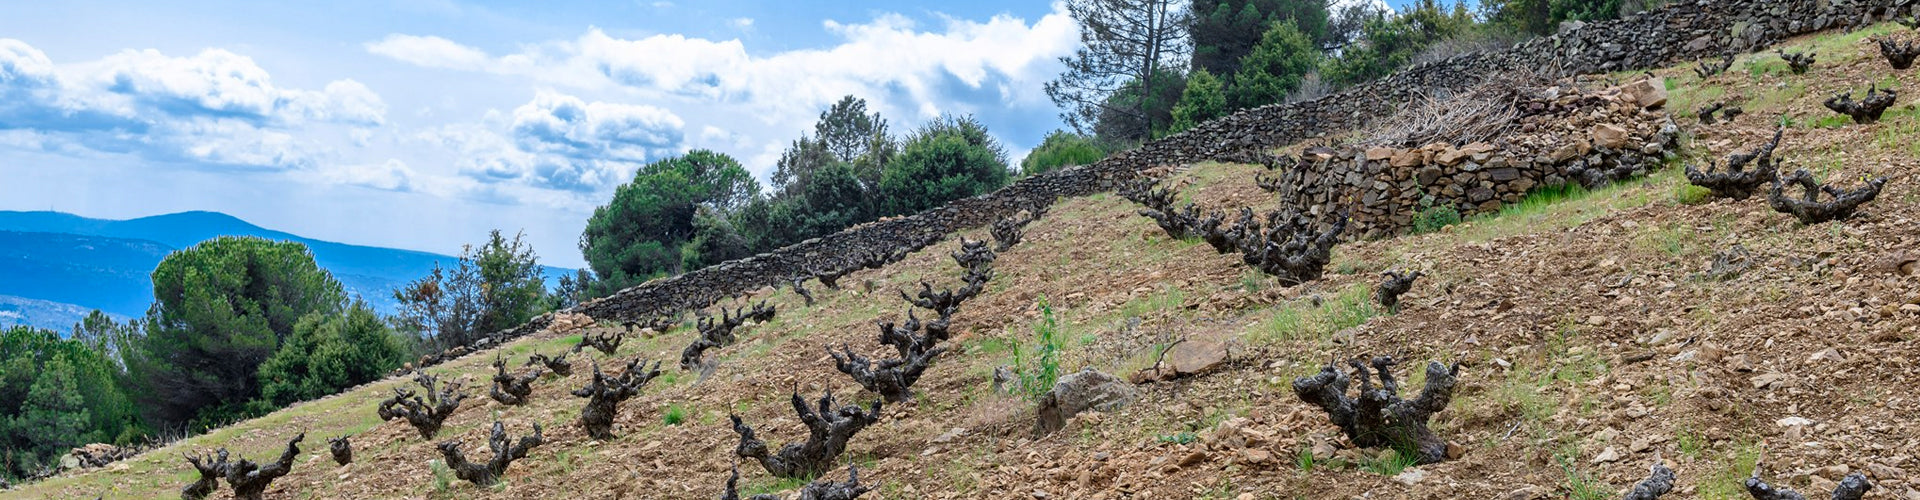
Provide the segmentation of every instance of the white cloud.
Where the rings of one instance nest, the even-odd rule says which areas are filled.
[[[331,184],[340,184],[360,186],[380,190],[404,192],[413,191],[416,173],[402,161],[397,159],[388,159],[384,162],[368,164],[336,165],[312,171],[311,179]]]
[[[0,96],[7,98],[0,106],[0,129],[33,131],[42,150],[84,149],[112,154],[128,154],[161,161],[275,170],[314,168],[325,154],[311,131],[316,127],[338,125],[369,127],[382,125],[387,108],[379,96],[355,80],[337,80],[316,91],[275,86],[269,74],[250,58],[221,49],[208,49],[190,57],[171,57],[154,50],[128,50],[93,61],[54,65],[42,52],[19,40],[0,39]]]
[[[994,111],[1017,107],[1052,108],[1040,88],[1060,70],[1057,58],[1078,47],[1078,26],[1058,2],[1051,13],[1031,22],[1003,14],[984,21],[943,18],[939,27],[925,30],[903,15],[885,14],[865,23],[822,22],[822,28],[838,40],[828,47],[752,55],[741,39],[716,40],[669,34],[624,39],[592,27],[577,38],[529,44],[514,53],[495,55],[447,40],[394,35],[368,46],[373,53],[422,66],[519,76],[546,86],[657,103],[700,118],[695,127],[712,126],[720,114],[730,121],[726,129],[755,139],[732,150],[758,170],[771,168],[771,159],[824,108],[847,94],[865,98],[872,108],[905,125],[944,113],[966,114],[979,110]],[[742,129],[740,121],[759,122],[758,130]],[[425,61],[421,53],[455,54]],[[702,129],[702,145],[715,143]],[[433,47],[401,51],[407,45]]]
[[[528,102],[514,109],[510,118],[494,113],[482,122],[444,126],[419,134],[418,139],[456,153],[458,174],[484,184],[506,183],[576,193],[594,192],[618,185],[643,164],[686,151],[684,121],[672,112],[651,106],[594,101],[543,90]]]
[[[737,29],[744,31],[749,31],[753,28],[755,21],[753,18],[742,17],[729,20],[729,24]]]
[[[489,63],[489,56],[481,50],[459,44],[441,37],[392,34],[379,41],[366,43],[365,47],[369,52],[418,66],[438,68],[466,70],[485,70]]]

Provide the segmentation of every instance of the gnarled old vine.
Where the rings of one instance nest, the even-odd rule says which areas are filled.
[[[584,333],[580,341],[572,348],[570,352],[579,352],[588,347],[593,348],[608,356],[614,355],[624,338],[624,333],[616,331],[611,333]]]
[[[1749,477],[1745,482],[1745,488],[1755,500],[1808,500],[1805,496],[1791,489],[1775,487],[1756,477]],[[1844,477],[1836,487],[1830,496],[1834,500],[1860,500],[1873,488],[1873,484],[1860,472],[1853,472]]]
[[[549,371],[555,374],[563,377],[571,375],[571,363],[565,359],[569,353],[564,351],[559,354],[551,358],[539,353],[532,354],[523,366],[543,366]]]
[[[1348,361],[1359,376],[1360,386],[1357,399],[1346,395],[1350,375],[1329,363],[1316,375],[1295,379],[1292,384],[1295,394],[1303,401],[1317,405],[1328,413],[1331,421],[1340,428],[1353,443],[1362,447],[1390,447],[1410,456],[1423,465],[1446,460],[1446,443],[1431,432],[1427,423],[1433,414],[1446,408],[1456,384],[1459,365],[1448,366],[1432,361],[1426,367],[1426,385],[1415,400],[1402,400],[1399,395],[1399,386],[1389,369],[1397,363],[1390,355],[1372,358],[1371,364],[1381,380],[1380,389],[1372,386],[1367,365],[1358,359]]]
[[[352,450],[351,443],[348,436],[342,436],[335,438],[327,438],[329,445],[329,451],[332,457],[338,464],[342,466],[350,464],[352,460]]]
[[[1331,258],[1331,250],[1348,223],[1348,217],[1344,212],[1333,214],[1334,220],[1326,231],[1316,231],[1313,219],[1296,211],[1288,213],[1277,211],[1268,214],[1268,227],[1263,231],[1258,223],[1247,220],[1247,224],[1240,228],[1235,242],[1242,255],[1243,263],[1277,277],[1284,286],[1293,286],[1320,278],[1324,268]]]
[[[824,478],[808,484],[800,490],[797,500],[853,500],[872,489],[859,484],[857,465],[849,465],[849,479],[845,482],[839,482]],[[721,500],[741,500],[737,491],[739,475],[738,464],[736,463],[726,484]],[[760,494],[749,498],[748,500],[783,500],[780,496],[773,494]]]
[[[304,439],[304,432],[288,441],[286,449],[276,461],[263,464],[257,464],[245,458],[224,466],[224,475],[237,500],[261,500],[266,489],[272,481],[290,472],[295,458],[299,453],[298,443]]]
[[[457,381],[438,387],[438,377],[422,372],[417,372],[414,381],[426,391],[425,398],[420,397],[410,388],[397,387],[393,389],[395,395],[381,402],[376,411],[383,421],[389,421],[395,418],[403,418],[419,432],[423,439],[432,439],[440,428],[443,421],[454,412],[468,395]]]
[[[717,321],[712,316],[701,318],[695,327],[701,335],[684,350],[679,365],[684,370],[691,371],[703,365],[702,358],[706,350],[730,345],[737,341],[734,330],[749,321],[762,322],[769,321],[775,317],[775,309],[763,301],[754,305],[751,309],[739,308],[729,311],[724,306],[720,308],[722,315]]]
[[[537,366],[522,375],[516,376],[508,373],[505,368],[507,363],[502,355],[497,355],[493,365],[496,369],[496,375],[492,378],[493,384],[489,394],[492,399],[502,404],[513,406],[525,404],[532,390],[531,383],[538,379],[543,373],[543,367]]]
[[[1698,63],[1694,70],[1697,76],[1704,79],[1720,74],[1731,68],[1735,60],[1735,56],[1731,54],[1725,54],[1719,62],[1715,63],[1711,63],[1704,61]]]
[[[1816,182],[1810,172],[1804,169],[1799,169],[1784,177],[1775,179],[1768,198],[1769,204],[1775,211],[1792,215],[1803,223],[1808,225],[1850,218],[1859,206],[1876,198],[1889,179],[1883,176],[1867,180],[1863,186],[1850,190],[1844,190]],[[1800,186],[1804,191],[1803,196],[1796,198],[1786,194],[1787,186]],[[1818,199],[1823,192],[1833,199],[1823,202]]]
[[[518,442],[509,446],[511,439],[504,431],[503,423],[495,419],[492,425],[488,446],[495,455],[485,463],[469,462],[460,449],[463,445],[463,441],[457,439],[440,442],[437,446],[441,452],[447,465],[457,477],[480,486],[491,486],[498,483],[512,461],[525,458],[531,449],[544,443],[541,426],[537,422],[533,424],[534,433],[530,436],[522,436]]]
[[[1011,216],[1001,218],[995,221],[990,232],[996,242],[994,250],[1003,253],[1022,240],[1025,226],[1043,216],[1050,206],[1043,204],[1037,204]]]
[[[1648,478],[1634,485],[1624,496],[1622,500],[1655,500],[1671,491],[1674,487],[1676,476],[1673,470],[1657,462],[1650,467],[1650,474]]]
[[[946,347],[936,347],[937,342],[945,339],[944,325],[938,335],[915,335],[921,324],[916,319],[910,319],[904,327],[896,327],[890,322],[881,323],[880,344],[894,346],[900,357],[879,360],[877,364],[843,344],[841,352],[835,352],[830,347],[826,350],[834,360],[838,370],[849,375],[864,388],[879,394],[888,402],[903,402],[911,399],[913,394],[911,387],[921,376],[935,358],[946,351]]]
[[[1816,54],[1811,52],[1803,53],[1789,53],[1779,49],[1777,53],[1789,66],[1790,71],[1794,74],[1804,74],[1809,70],[1816,61]]]
[[[1880,90],[1871,85],[1861,101],[1853,101],[1851,92],[1836,95],[1823,102],[1824,106],[1833,111],[1851,117],[1857,124],[1868,124],[1877,122],[1886,109],[1890,108],[1895,103],[1897,92],[1891,89]]]
[[[1712,196],[1743,200],[1760,191],[1765,186],[1776,180],[1778,173],[1772,155],[1781,140],[1784,128],[1777,128],[1771,140],[1754,152],[1733,154],[1728,157],[1724,170],[1716,172],[1717,165],[1710,162],[1705,170],[1696,169],[1691,163],[1684,165],[1685,175],[1691,184],[1709,189]],[[1745,169],[1750,163],[1754,166],[1753,170]]]
[[[1142,179],[1138,181],[1124,186],[1118,191],[1120,196],[1144,206],[1138,213],[1154,220],[1171,238],[1180,239],[1195,235],[1194,229],[1199,226],[1201,214],[1194,204],[1189,204],[1182,210],[1176,210],[1174,206],[1174,192],[1150,179]]]
[[[588,398],[588,402],[582,410],[578,421],[592,438],[604,440],[615,438],[611,431],[615,420],[618,404],[638,394],[646,383],[661,374],[657,360],[651,369],[644,370],[644,360],[637,358],[627,364],[624,371],[618,376],[606,376],[598,367],[597,362],[592,365],[593,377],[587,386],[571,392],[574,396]]]
[[[1730,122],[1743,113],[1741,108],[1732,106],[1727,103],[1721,102],[1705,106],[1699,109],[1696,113],[1701,124],[1706,125],[1711,125],[1719,121],[1723,121]],[[1719,116],[1716,120],[1716,112]]]
[[[205,456],[183,455],[186,460],[194,467],[199,474],[199,478],[182,489],[182,500],[202,500],[218,489],[220,479],[224,477],[226,468],[228,464],[228,451],[224,448],[220,448],[215,453]]]
[[[1410,290],[1414,282],[1423,275],[1418,269],[1410,272],[1388,270],[1382,273],[1386,279],[1376,288],[1376,300],[1384,308],[1390,311],[1397,311],[1399,297]]]
[[[1920,47],[1910,40],[1906,41],[1897,41],[1890,37],[1884,37],[1877,41],[1881,53],[1894,69],[1903,70],[1911,68],[1916,58],[1920,56]]]
[[[882,403],[876,400],[867,412],[854,405],[835,407],[833,395],[829,390],[818,402],[818,410],[810,408],[797,392],[793,393],[791,403],[800,420],[810,430],[808,439],[802,443],[786,443],[777,452],[770,452],[767,443],[755,437],[752,428],[746,425],[738,415],[730,415],[734,430],[741,436],[736,451],[737,456],[758,461],[770,474],[785,478],[816,476],[832,468],[834,459],[844,451],[850,438],[879,419]]]

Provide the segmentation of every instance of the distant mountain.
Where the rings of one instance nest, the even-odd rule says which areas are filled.
[[[93,309],[70,304],[10,296],[0,295],[0,328],[24,325],[46,329],[66,334]],[[126,321],[128,318],[113,314],[115,321]]]
[[[81,314],[95,308],[124,318],[143,315],[152,301],[151,272],[168,253],[220,236],[253,236],[305,244],[312,252],[319,266],[331,272],[351,294],[361,297],[383,313],[390,314],[398,307],[390,292],[430,272],[436,264],[450,268],[458,261],[455,257],[425,252],[345,244],[313,239],[260,227],[224,213],[195,211],[124,220],[93,219],[66,213],[0,211],[0,296],[11,296],[12,302],[0,301],[0,324],[37,324],[63,317],[63,304],[81,308]],[[550,288],[571,269],[544,267]],[[27,310],[39,311],[34,319],[23,316]],[[59,329],[64,331],[72,322],[67,320]]]

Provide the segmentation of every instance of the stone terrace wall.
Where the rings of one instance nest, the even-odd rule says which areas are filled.
[[[1862,26],[1894,15],[1895,0],[1677,0],[1667,8],[1612,21],[1592,23],[1563,33],[1527,41],[1505,50],[1475,53],[1411,67],[1379,80],[1316,100],[1247,110],[1110,157],[1092,165],[1026,179],[988,195],[956,201],[944,207],[911,216],[878,221],[767,253],[645,283],[573,309],[598,319],[624,320],[708,306],[716,301],[804,275],[808,262],[827,256],[847,255],[862,250],[895,248],[907,242],[941,238],[955,230],[981,225],[1036,203],[1051,203],[1056,197],[1085,195],[1108,190],[1148,168],[1230,157],[1364,126],[1373,119],[1391,115],[1397,105],[1422,95],[1468,88],[1486,75],[1523,70],[1553,76],[1649,68],[1726,53],[1749,51],[1787,37],[1833,28]],[[546,327],[552,316],[544,316],[495,337],[515,337]]]

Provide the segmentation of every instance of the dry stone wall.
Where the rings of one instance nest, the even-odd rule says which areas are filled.
[[[722,299],[806,275],[808,265],[829,258],[941,238],[955,230],[981,225],[1038,203],[1110,190],[1151,167],[1229,158],[1364,126],[1375,118],[1392,115],[1396,105],[1419,97],[1463,89],[1480,82],[1483,76],[1520,70],[1556,76],[1656,67],[1725,53],[1750,51],[1784,38],[1821,30],[1862,26],[1896,16],[1896,0],[1676,0],[1665,8],[1617,20],[1593,23],[1496,51],[1472,53],[1408,68],[1387,77],[1312,101],[1249,109],[1086,166],[1021,180],[994,193],[957,201],[919,214],[874,222],[763,254],[645,283],[579,306],[572,311],[605,320],[627,320],[704,307]],[[1541,163],[1536,155],[1512,153],[1497,158],[1483,150],[1465,157],[1474,167],[1442,164],[1438,173],[1421,167],[1406,174],[1422,188],[1457,194],[1476,211],[1495,201],[1511,201],[1533,186],[1568,178],[1570,161]],[[1393,158],[1367,160],[1363,151],[1357,161],[1304,163],[1297,167],[1303,193],[1332,192],[1330,187],[1309,187],[1313,168],[1360,167],[1362,177],[1338,176],[1347,186],[1368,188],[1355,194],[1366,206],[1361,234],[1384,235],[1406,222],[1409,199],[1400,171],[1391,171],[1383,181],[1373,169]],[[494,336],[496,341],[544,329],[552,316],[545,316]],[[1329,171],[1320,171],[1320,179],[1333,178]],[[1591,150],[1578,156],[1591,160]]]

